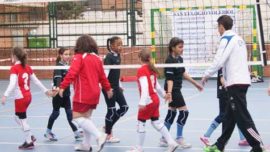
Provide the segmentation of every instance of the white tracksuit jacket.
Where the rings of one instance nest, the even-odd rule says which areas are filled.
[[[225,85],[226,87],[234,85],[250,85],[251,83],[249,69],[248,70],[247,51],[246,44],[242,38],[234,32],[232,30],[228,30],[223,33],[223,34],[221,38],[219,47],[217,53],[214,58],[214,60],[211,66],[205,71],[204,75],[205,77],[209,77],[216,73],[220,68],[223,68],[223,75],[225,79]]]

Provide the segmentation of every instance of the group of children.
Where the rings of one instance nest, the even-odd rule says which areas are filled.
[[[6,97],[11,95],[14,90],[16,121],[21,127],[25,135],[25,140],[23,144],[19,146],[19,149],[33,149],[36,139],[31,132],[27,120],[26,112],[28,107],[31,102],[30,80],[37,84],[46,95],[53,97],[52,101],[53,109],[48,121],[47,129],[44,136],[52,141],[57,141],[56,135],[52,131],[52,127],[60,112],[59,110],[62,106],[65,110],[67,119],[76,139],[83,138],[82,143],[75,146],[75,150],[82,151],[92,151],[92,147],[90,143],[91,137],[97,140],[97,151],[101,151],[105,142],[115,143],[120,142],[119,138],[113,136],[112,131],[113,127],[120,117],[124,116],[129,108],[123,94],[123,89],[120,82],[120,69],[103,70],[103,62],[98,55],[98,48],[94,39],[87,35],[83,35],[77,39],[74,51],[75,53],[70,65],[70,49],[59,48],[56,66],[70,66],[69,70],[54,70],[53,81],[53,89],[49,90],[37,79],[30,66],[26,64],[26,52],[22,49],[17,47],[12,49],[12,59],[13,65],[10,71],[10,82],[2,98],[2,104],[6,103]],[[137,79],[140,95],[138,115],[137,117],[138,123],[137,127],[138,143],[128,152],[142,152],[145,138],[145,122],[150,119],[153,128],[161,133],[160,146],[168,146],[167,152],[172,152],[179,148],[190,148],[191,144],[187,143],[184,139],[183,134],[183,129],[186,123],[189,113],[185,101],[181,92],[182,84],[184,78],[194,85],[199,91],[203,91],[203,86],[191,78],[184,67],[164,69],[165,81],[164,90],[159,84],[157,78],[159,72],[151,62],[151,51],[144,49],[139,52],[139,58],[142,64],[137,73]],[[108,53],[104,60],[104,65],[121,65],[122,39],[116,36],[108,39],[107,44]],[[213,122],[208,130],[201,139],[206,145],[210,145],[209,138],[213,131],[222,122],[224,105],[226,98],[226,92],[223,87],[222,76],[219,71],[218,84],[218,90],[223,91],[218,96],[220,100],[220,114]],[[168,56],[165,62],[169,64],[178,63],[183,63],[182,52],[183,54],[184,41],[175,37],[170,40],[168,47]],[[92,112],[98,106],[101,90],[104,95],[107,107],[107,112],[105,118],[104,132],[98,130],[91,118]],[[164,123],[159,120],[159,109],[160,101],[159,96],[169,103],[168,111]],[[177,128],[176,140],[173,139],[169,131],[176,117]],[[73,83],[74,90],[73,105],[71,109],[70,93],[70,84]],[[240,142],[246,142],[243,137]],[[82,129],[82,132],[78,131],[78,127]],[[116,103],[119,105],[119,109],[116,108]],[[245,143],[243,145],[249,145]]]

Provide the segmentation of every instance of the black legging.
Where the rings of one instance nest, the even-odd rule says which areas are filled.
[[[102,90],[102,91],[104,95],[107,106],[107,113],[105,119],[105,131],[107,134],[111,134],[112,128],[113,126],[119,119],[121,117],[127,112],[129,107],[128,106],[126,102],[125,98],[122,91],[121,91],[119,87],[115,88],[113,88],[113,97],[110,99],[109,100],[107,94],[105,90]],[[120,108],[117,111],[115,105],[117,102]]]
[[[48,123],[47,128],[51,130],[53,126],[54,122],[58,117],[60,114],[60,109],[61,107],[65,108],[66,116],[69,124],[73,131],[73,132],[78,130],[76,126],[72,123],[72,116],[71,103],[70,98],[69,96],[65,96],[62,98],[58,95],[54,97],[52,102],[53,106],[53,110],[51,115],[50,116]]]

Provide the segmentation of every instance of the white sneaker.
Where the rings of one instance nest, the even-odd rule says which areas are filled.
[[[50,132],[46,132],[44,135],[44,137],[50,140],[51,141],[57,141],[58,140],[55,135],[54,133]]]
[[[160,142],[159,143],[160,147],[168,147],[168,144],[166,140],[164,140],[166,139],[162,137],[161,139],[160,137]]]
[[[184,139],[185,138],[180,138],[176,140],[176,141],[181,149],[185,149],[190,148],[193,146],[189,143],[186,143]]]
[[[92,147],[84,144],[78,144],[80,145],[75,145],[74,149],[76,150],[74,151],[85,151],[92,152]]]
[[[170,143],[166,152],[173,152],[177,149],[179,145],[175,142],[175,143],[171,144]]]
[[[120,139],[116,137],[115,137],[111,134],[112,135],[108,135],[106,141],[108,143],[119,143],[120,141]]]
[[[128,152],[143,152],[142,148],[140,148],[137,146],[133,147],[132,146],[131,150],[125,151]]]
[[[103,133],[101,133],[101,135],[97,140],[97,152],[100,152],[103,148],[107,138],[107,134]]]

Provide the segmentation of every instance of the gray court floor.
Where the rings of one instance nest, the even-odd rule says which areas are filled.
[[[57,136],[60,141],[54,142],[48,142],[43,136],[46,129],[48,118],[52,110],[51,99],[47,97],[33,84],[32,89],[33,99],[28,111],[28,121],[34,134],[37,138],[37,141],[35,149],[29,151],[38,152],[47,152],[51,151],[56,152],[72,152],[76,143],[73,136],[71,129],[68,125],[64,111],[65,110],[61,110],[61,114],[54,124],[53,131]],[[185,81],[182,89],[190,114],[184,129],[184,135],[187,141],[192,144],[192,148],[185,150],[178,150],[176,151],[189,152],[202,152],[203,146],[199,139],[199,138],[206,130],[213,119],[218,113],[218,101],[216,97],[216,80],[210,80],[206,86],[204,91],[200,93],[189,83]],[[137,139],[136,132],[136,123],[137,106],[139,98],[136,82],[127,82],[122,84],[125,89],[124,93],[130,108],[128,112],[114,127],[114,135],[120,138],[122,142],[115,144],[106,144],[103,152],[123,152],[129,149],[136,144]],[[270,141],[270,110],[270,98],[267,94],[268,79],[263,83],[252,84],[248,92],[248,107],[265,144],[268,145]],[[5,106],[0,105],[0,152],[14,152],[19,151],[18,147],[23,141],[23,134],[21,130],[14,121],[14,102],[12,98],[9,98]],[[160,136],[159,133],[154,130],[148,121],[145,145],[145,152],[160,152],[165,151],[165,148],[159,147],[158,144]],[[106,107],[102,94],[101,96],[100,103],[92,118],[96,124],[100,129],[104,124],[104,117],[106,113]],[[238,147],[238,131],[236,130],[233,135],[226,148],[225,152],[245,152],[249,151],[250,147]],[[162,122],[166,114],[167,110],[167,106],[162,100],[160,109]],[[7,80],[0,80],[0,94],[2,95],[7,86],[8,82]],[[218,128],[211,138],[213,142],[220,134],[220,128]],[[171,129],[171,133],[175,138],[176,130],[176,125],[174,124]],[[50,79],[41,81],[49,88],[51,83]],[[163,86],[164,79],[159,81]],[[93,148],[97,144],[93,141]]]

